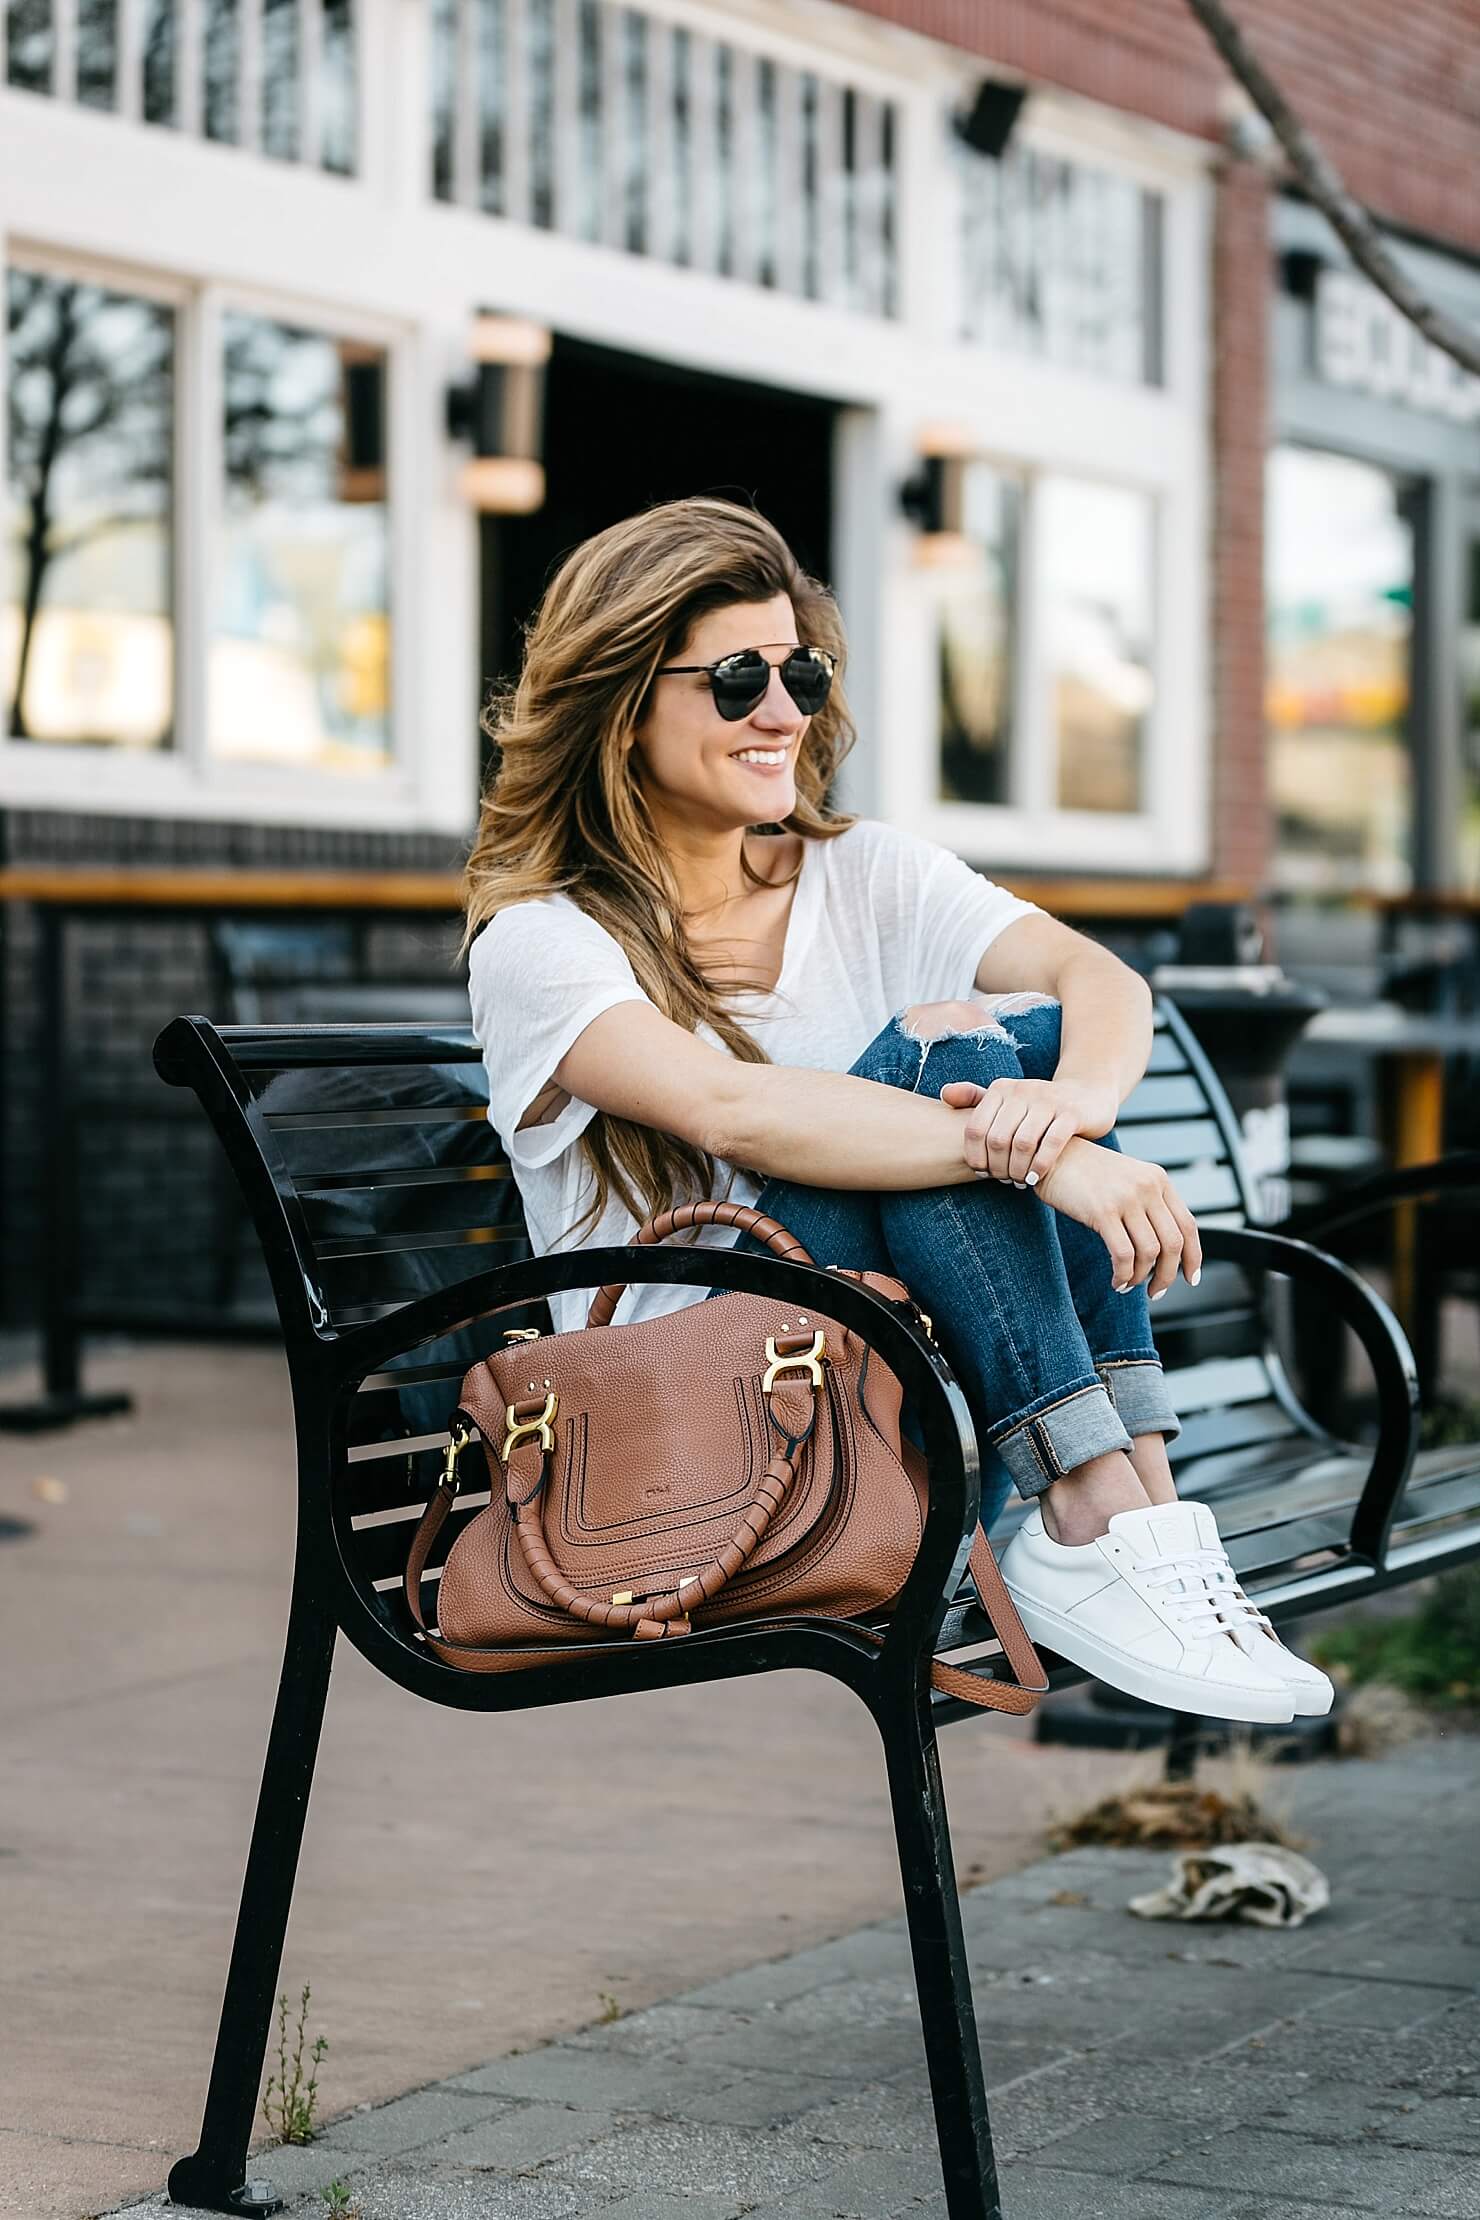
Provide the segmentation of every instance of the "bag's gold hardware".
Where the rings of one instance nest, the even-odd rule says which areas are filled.
[[[612,1604],[619,1606],[630,1606],[635,1600],[634,1591],[614,1591],[611,1597]]]
[[[455,1496],[459,1488],[458,1459],[473,1437],[471,1429],[459,1426],[451,1432],[445,1455],[444,1466],[440,1484],[449,1494]]]
[[[933,1329],[932,1320],[929,1314],[917,1309],[917,1315],[921,1325],[927,1337],[933,1339]]]
[[[533,1328],[503,1329],[502,1337],[506,1342],[519,1341],[532,1341],[540,1337],[540,1330]]]
[[[526,1438],[538,1437],[541,1449],[548,1453],[553,1452],[554,1446],[552,1423],[557,1414],[557,1395],[553,1391],[546,1394],[543,1408],[537,1417],[523,1420],[516,1419],[514,1405],[506,1404],[506,1433],[501,1452],[502,1459],[506,1462],[515,1444]]]
[[[763,1393],[771,1393],[778,1376],[785,1371],[806,1370],[814,1390],[822,1387],[822,1364],[826,1359],[824,1331],[814,1328],[810,1349],[785,1355],[778,1353],[774,1336],[766,1339],[766,1355],[769,1361],[762,1383]]]

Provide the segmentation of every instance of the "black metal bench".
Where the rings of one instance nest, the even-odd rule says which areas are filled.
[[[197,1093],[225,1149],[264,1248],[286,1344],[296,1417],[300,1504],[291,1616],[199,2146],[169,2177],[175,2201],[238,2214],[276,2210],[272,2189],[244,2175],[336,1631],[396,1683],[435,1702],[478,1712],[522,1708],[768,1670],[809,1667],[842,1679],[869,1705],[884,1745],[950,2220],[998,2220],[1000,2206],[935,1741],[938,1724],[979,1711],[929,1692],[929,1659],[946,1648],[984,1674],[998,1669],[989,1627],[960,1589],[978,1502],[978,1453],[966,1403],[937,1350],[888,1302],[812,1268],[718,1249],[611,1248],[532,1258],[508,1164],[486,1119],[482,1062],[467,1030],[409,1025],[231,1028],[182,1017],[155,1044],[160,1075]],[[460,1374],[514,1325],[548,1325],[547,1295],[617,1280],[717,1285],[809,1303],[867,1337],[899,1375],[921,1415],[933,1485],[921,1552],[881,1645],[845,1622],[797,1619],[724,1625],[685,1638],[493,1676],[459,1674],[417,1644],[399,1588],[412,1528],[434,1486]],[[1480,1450],[1417,1452],[1417,1395],[1408,1345],[1389,1312],[1350,1269],[1316,1249],[1253,1227],[1227,1098],[1175,1008],[1161,1005],[1149,1072],[1121,1118],[1127,1146],[1170,1167],[1202,1226],[1207,1264],[1198,1290],[1179,1284],[1153,1315],[1185,1429],[1174,1456],[1181,1490],[1216,1501],[1223,1533],[1249,1590],[1274,1617],[1303,1614],[1480,1552]],[[1376,1381],[1376,1441],[1365,1449],[1340,1444],[1301,1408],[1278,1356],[1267,1275],[1284,1274],[1311,1286],[1359,1335]],[[436,1561],[483,1495],[462,1497]],[[1056,1686],[1081,1677],[1051,1660]]]

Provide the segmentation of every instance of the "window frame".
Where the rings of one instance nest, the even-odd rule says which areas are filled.
[[[1161,196],[1160,383],[1131,385],[960,339],[933,413],[949,421],[968,456],[1018,480],[1024,490],[1009,803],[944,802],[938,796],[935,591],[929,570],[915,562],[912,528],[897,531],[901,572],[912,577],[917,636],[887,671],[880,707],[882,728],[925,729],[926,746],[911,751],[881,747],[876,789],[878,809],[982,865],[1198,876],[1211,866],[1210,515],[1213,460],[1210,404],[1212,183],[1203,151],[1170,134],[1036,88],[1018,128],[1044,151],[1119,171]],[[1152,502],[1151,659],[1154,689],[1144,746],[1141,810],[1130,814],[1062,809],[1056,803],[1056,754],[1046,693],[1044,560],[1035,482],[1051,475],[1144,492]],[[901,479],[916,466],[918,423],[896,410],[890,428]],[[959,331],[953,276],[936,280],[937,322]],[[917,216],[905,254],[924,246]]]
[[[11,778],[15,768],[29,762],[59,763],[73,757],[92,767],[102,758],[124,757],[136,768],[177,763],[182,753],[182,697],[181,602],[189,567],[182,544],[183,510],[181,491],[187,465],[189,430],[185,397],[186,319],[190,287],[181,279],[80,253],[36,248],[0,237],[0,292],[6,293],[6,315],[0,319],[0,391],[8,395],[9,357],[8,275],[13,269],[65,283],[84,284],[167,308],[173,316],[173,408],[169,445],[169,620],[171,627],[171,715],[169,739],[158,747],[134,749],[122,743],[16,740],[8,734],[8,699],[0,708],[0,788],[9,797],[20,798]],[[9,407],[0,411],[0,518],[7,550],[11,515],[9,488]]]
[[[37,743],[0,736],[0,787],[14,805],[218,820],[367,827],[462,827],[467,811],[460,793],[451,809],[436,810],[429,763],[414,760],[410,742],[416,694],[415,581],[409,517],[415,434],[416,336],[396,319],[231,280],[201,282],[118,260],[0,235],[0,271],[16,268],[97,285],[168,306],[175,317],[174,416],[171,444],[173,738],[168,746],[143,751],[108,743]],[[220,359],[223,318],[228,311],[252,315],[380,348],[386,363],[386,498],[390,653],[389,750],[382,769],[358,774],[216,758],[209,745],[207,698],[212,618],[221,566],[224,478]],[[0,499],[8,520],[10,502],[4,425],[0,423]]]

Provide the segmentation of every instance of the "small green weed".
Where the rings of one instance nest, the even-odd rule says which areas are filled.
[[[326,2220],[362,2220],[362,2209],[354,2199],[350,2184],[342,2180],[335,2180],[324,2187],[320,2193],[326,2207]]]
[[[605,1991],[598,1991],[597,1996],[603,2008],[596,2024],[601,2025],[609,2024],[623,2017],[625,2009],[613,1993]]]
[[[1471,1565],[1440,1575],[1414,1611],[1401,1617],[1361,1620],[1323,1632],[1313,1647],[1322,1665],[1338,1667],[1352,1683],[1385,1682],[1418,1700],[1437,1706],[1480,1703],[1480,1567]]]
[[[1480,1402],[1463,1398],[1436,1396],[1427,1400],[1420,1419],[1420,1443],[1423,1448],[1467,1446],[1480,1439]]]
[[[305,2075],[306,2023],[311,1992],[306,1982],[301,1993],[295,2029],[289,2037],[289,2004],[286,1993],[279,1995],[277,2069],[268,2078],[263,2095],[263,2115],[282,2143],[302,2145],[313,2140],[318,2091],[317,2070],[328,2050],[327,2039],[320,2035],[310,2048]]]

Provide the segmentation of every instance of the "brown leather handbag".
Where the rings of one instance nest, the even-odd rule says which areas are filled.
[[[634,1324],[609,1324],[624,1287],[608,1284],[594,1296],[585,1329],[543,1336],[520,1335],[465,1374],[442,1479],[419,1524],[405,1574],[406,1600],[426,1646],[447,1663],[485,1673],[550,1661],[591,1640],[674,1638],[701,1624],[745,1617],[814,1614],[858,1620],[887,1613],[913,1565],[923,1529],[928,1483],[924,1457],[900,1430],[901,1382],[860,1337],[820,1311],[737,1292]],[[1001,1683],[935,1663],[932,1684],[978,1706],[1025,1713],[1048,1684],[980,1528],[969,1558],[972,1580],[1017,1679]],[[700,1222],[738,1226],[792,1262],[812,1259],[779,1222],[741,1204],[699,1202],[650,1218],[635,1237],[644,1246]],[[487,1469],[490,1503],[468,1520],[445,1559],[435,1633],[422,1617],[421,1584],[429,1553],[460,1489],[462,1457],[478,1446]],[[849,1277],[920,1313],[900,1280],[872,1272],[844,1272]]]

